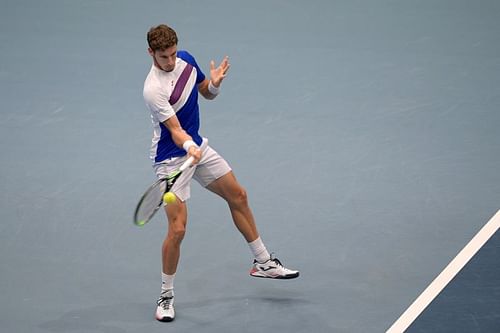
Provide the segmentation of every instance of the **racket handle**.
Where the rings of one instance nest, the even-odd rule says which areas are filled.
[[[190,156],[181,166],[179,169],[179,171],[183,171],[192,165],[193,161],[194,161],[194,157],[192,156]]]

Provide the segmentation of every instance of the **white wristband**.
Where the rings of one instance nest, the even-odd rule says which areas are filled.
[[[183,144],[183,148],[187,153],[192,146],[198,147],[196,143],[194,141],[190,140],[186,140]]]
[[[211,94],[215,96],[219,94],[220,90],[220,87],[215,87],[210,79],[208,86],[208,90]]]

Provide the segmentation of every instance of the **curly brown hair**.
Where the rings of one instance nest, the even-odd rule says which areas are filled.
[[[164,24],[162,24],[157,26],[150,29],[147,34],[147,39],[149,47],[154,51],[162,51],[177,44],[178,40],[176,33],[172,28]]]

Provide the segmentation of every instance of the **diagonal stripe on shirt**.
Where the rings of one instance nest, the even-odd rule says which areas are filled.
[[[191,72],[193,68],[193,66],[188,63],[187,62],[186,66],[181,74],[178,79],[169,100],[170,105],[173,105],[179,100],[191,74]]]

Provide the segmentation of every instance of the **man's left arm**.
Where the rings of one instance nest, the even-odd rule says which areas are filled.
[[[211,61],[210,66],[210,79],[206,79],[199,84],[198,85],[198,90],[201,95],[207,99],[211,100],[215,98],[219,94],[220,86],[228,71],[230,66],[228,57],[226,56],[218,67],[216,68],[213,60]]]

